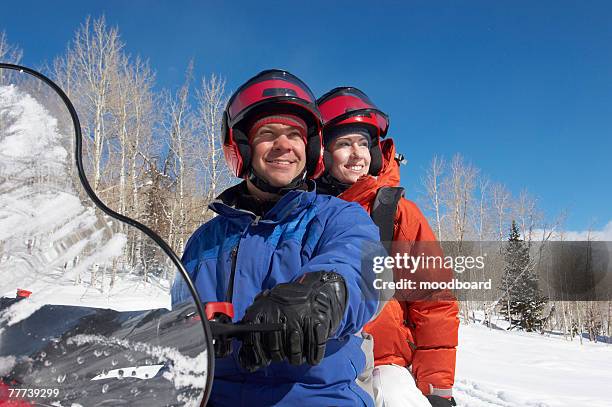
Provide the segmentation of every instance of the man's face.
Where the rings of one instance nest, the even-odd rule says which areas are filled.
[[[306,148],[305,143],[299,130],[295,127],[288,125],[277,123],[271,123],[261,126],[250,140],[252,151],[252,166],[256,173],[274,187],[283,187],[287,185],[295,178],[303,172],[306,164]]]
[[[329,150],[332,154],[333,164],[330,172],[338,181],[351,184],[356,182],[361,176],[368,173],[371,160],[370,150],[367,138],[359,134],[348,134],[337,138],[333,141]]]

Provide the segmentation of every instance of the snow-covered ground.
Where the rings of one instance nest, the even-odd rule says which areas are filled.
[[[460,326],[455,388],[455,397],[459,406],[468,407],[494,406],[513,407],[529,406],[536,407],[612,407],[612,402],[608,392],[612,379],[612,346],[604,343],[592,343],[585,341],[581,346],[578,340],[568,341],[559,336],[543,336],[536,333],[510,332],[477,324],[464,325]]]

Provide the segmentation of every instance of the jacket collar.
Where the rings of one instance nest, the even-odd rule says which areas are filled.
[[[273,224],[281,222],[288,218],[294,217],[311,204],[316,198],[316,189],[315,184],[312,180],[307,180],[308,190],[292,190],[283,195],[277,203],[260,219],[252,212],[245,210],[236,207],[238,194],[242,193],[243,189],[243,185],[239,184],[229,188],[220,194],[208,207],[221,216],[229,218],[248,218],[252,220],[256,219],[260,222]]]

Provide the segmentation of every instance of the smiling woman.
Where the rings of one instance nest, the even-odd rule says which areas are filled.
[[[323,134],[324,139],[326,172],[319,181],[317,192],[334,195],[347,201],[359,203],[376,221],[382,241],[393,241],[388,246],[390,254],[403,252],[411,257],[420,252],[413,243],[423,241],[436,241],[435,237],[425,218],[415,204],[403,198],[403,189],[399,188],[399,164],[392,139],[383,140],[388,130],[388,117],[361,91],[353,87],[335,88],[320,98],[318,104],[324,121]],[[430,287],[425,301],[409,301],[396,294],[402,289],[412,290],[421,288],[410,284],[411,280],[399,279],[395,281],[375,281],[374,286],[378,289],[395,289],[395,295],[385,306],[377,317],[364,326],[363,332],[373,337],[375,365],[372,374],[377,406],[449,407],[453,405],[452,393],[458,326],[458,306],[451,296],[441,291],[440,287]],[[402,241],[409,242],[410,250],[404,251],[397,244]],[[441,257],[435,244],[432,255]],[[389,205],[392,194],[396,197],[395,205]],[[382,220],[380,214],[387,212]],[[437,332],[433,337],[429,332]]]
[[[332,155],[333,163],[329,171],[338,181],[345,183],[354,183],[362,176],[367,174],[369,170],[371,158],[370,151],[370,140],[369,135],[359,133],[349,129],[344,133],[333,141],[329,149]]]

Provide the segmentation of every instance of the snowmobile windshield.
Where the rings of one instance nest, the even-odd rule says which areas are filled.
[[[70,101],[58,86],[38,73],[22,67],[0,64],[0,404],[7,400],[33,405],[80,406],[124,405],[135,406],[204,405],[210,391],[214,357],[210,330],[202,307],[177,257],[158,236],[139,224],[108,209],[96,195],[103,197],[105,202],[120,202],[129,215],[146,213],[154,196],[155,181],[145,175],[116,170],[129,146],[119,146],[109,106],[95,105],[83,89],[65,87],[82,119],[80,124]],[[171,291],[177,284],[184,287],[180,302],[172,299]]]

